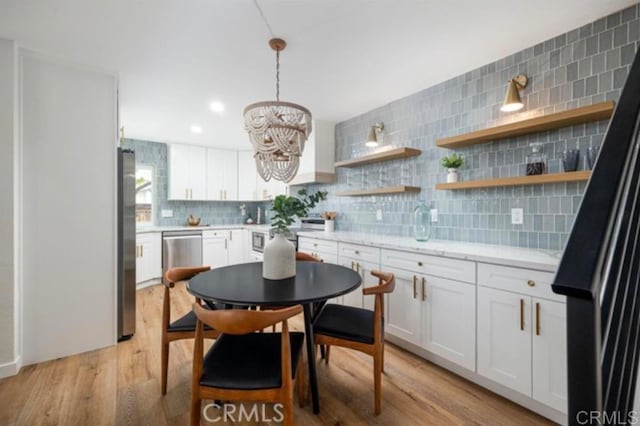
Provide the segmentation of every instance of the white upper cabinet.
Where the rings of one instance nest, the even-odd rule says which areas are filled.
[[[207,200],[238,200],[238,152],[234,151],[207,148]]]
[[[311,183],[330,183],[335,181],[335,170],[334,166],[335,158],[335,122],[314,120],[312,124],[312,131],[305,145],[297,176],[288,184],[293,185],[299,185]]]
[[[206,184],[207,172],[207,161],[206,148],[194,146],[175,144],[177,145],[169,145],[169,156],[168,160],[169,170],[169,179],[168,198],[172,200],[205,200],[207,196]]]
[[[258,200],[257,195],[257,173],[252,151],[238,151],[238,200],[245,201]]]

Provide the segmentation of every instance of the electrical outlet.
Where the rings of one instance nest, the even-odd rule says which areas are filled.
[[[438,222],[438,210],[434,208],[430,210],[431,222],[434,223]]]
[[[166,218],[172,218],[173,216],[173,211],[171,210],[163,210],[165,209],[161,210],[161,217]]]
[[[511,223],[515,225],[522,225],[523,223],[523,208],[512,208],[511,213]]]
[[[376,214],[376,218],[378,221],[382,221],[383,219],[382,209],[377,209]]]

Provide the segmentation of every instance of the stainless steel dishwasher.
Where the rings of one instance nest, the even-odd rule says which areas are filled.
[[[186,231],[173,231],[163,232],[163,250],[162,254],[163,280],[166,271],[173,267],[181,267],[202,266],[202,231],[184,230]]]

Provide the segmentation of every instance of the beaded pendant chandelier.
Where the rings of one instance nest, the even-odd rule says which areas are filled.
[[[254,149],[254,156],[259,175],[267,182],[272,178],[286,183],[292,180],[297,173],[301,156],[303,152],[305,143],[312,129],[312,119],[311,112],[306,108],[294,103],[280,101],[280,92],[279,63],[280,52],[286,47],[286,43],[283,39],[274,38],[269,41],[270,46],[276,53],[276,100],[253,103],[245,108],[244,113],[245,128],[248,133]]]

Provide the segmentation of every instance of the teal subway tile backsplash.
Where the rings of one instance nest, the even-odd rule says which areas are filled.
[[[384,145],[396,147],[406,146],[421,149],[423,154],[413,158],[369,165],[357,168],[338,168],[336,183],[329,185],[312,185],[311,190],[321,189],[329,191],[329,198],[316,211],[331,210],[339,211],[336,229],[380,234],[410,236],[412,232],[412,212],[420,199],[439,211],[437,223],[433,224],[432,238],[468,241],[557,250],[563,249],[586,186],[585,182],[453,191],[435,191],[435,184],[446,180],[446,171],[439,165],[439,159],[451,151],[435,147],[436,139],[605,101],[618,99],[640,39],[638,4],[626,9],[421,91],[340,123],[336,127],[336,161],[359,157],[373,152],[363,144],[370,128],[378,121],[385,124]],[[562,172],[561,155],[564,149],[578,148],[581,152],[579,169],[585,169],[584,155],[588,147],[601,145],[608,121],[601,121],[497,141],[456,150],[466,158],[466,163],[460,170],[462,181],[525,175],[525,157],[534,141],[541,143],[548,158],[548,172]],[[499,111],[510,79],[520,72],[529,76],[529,84],[521,93],[525,108],[513,114]],[[402,184],[422,187],[421,193],[387,196],[337,197],[336,192],[372,187],[389,186]],[[511,208],[524,208],[524,225],[511,225]],[[375,219],[378,208],[383,211],[383,221]]]

